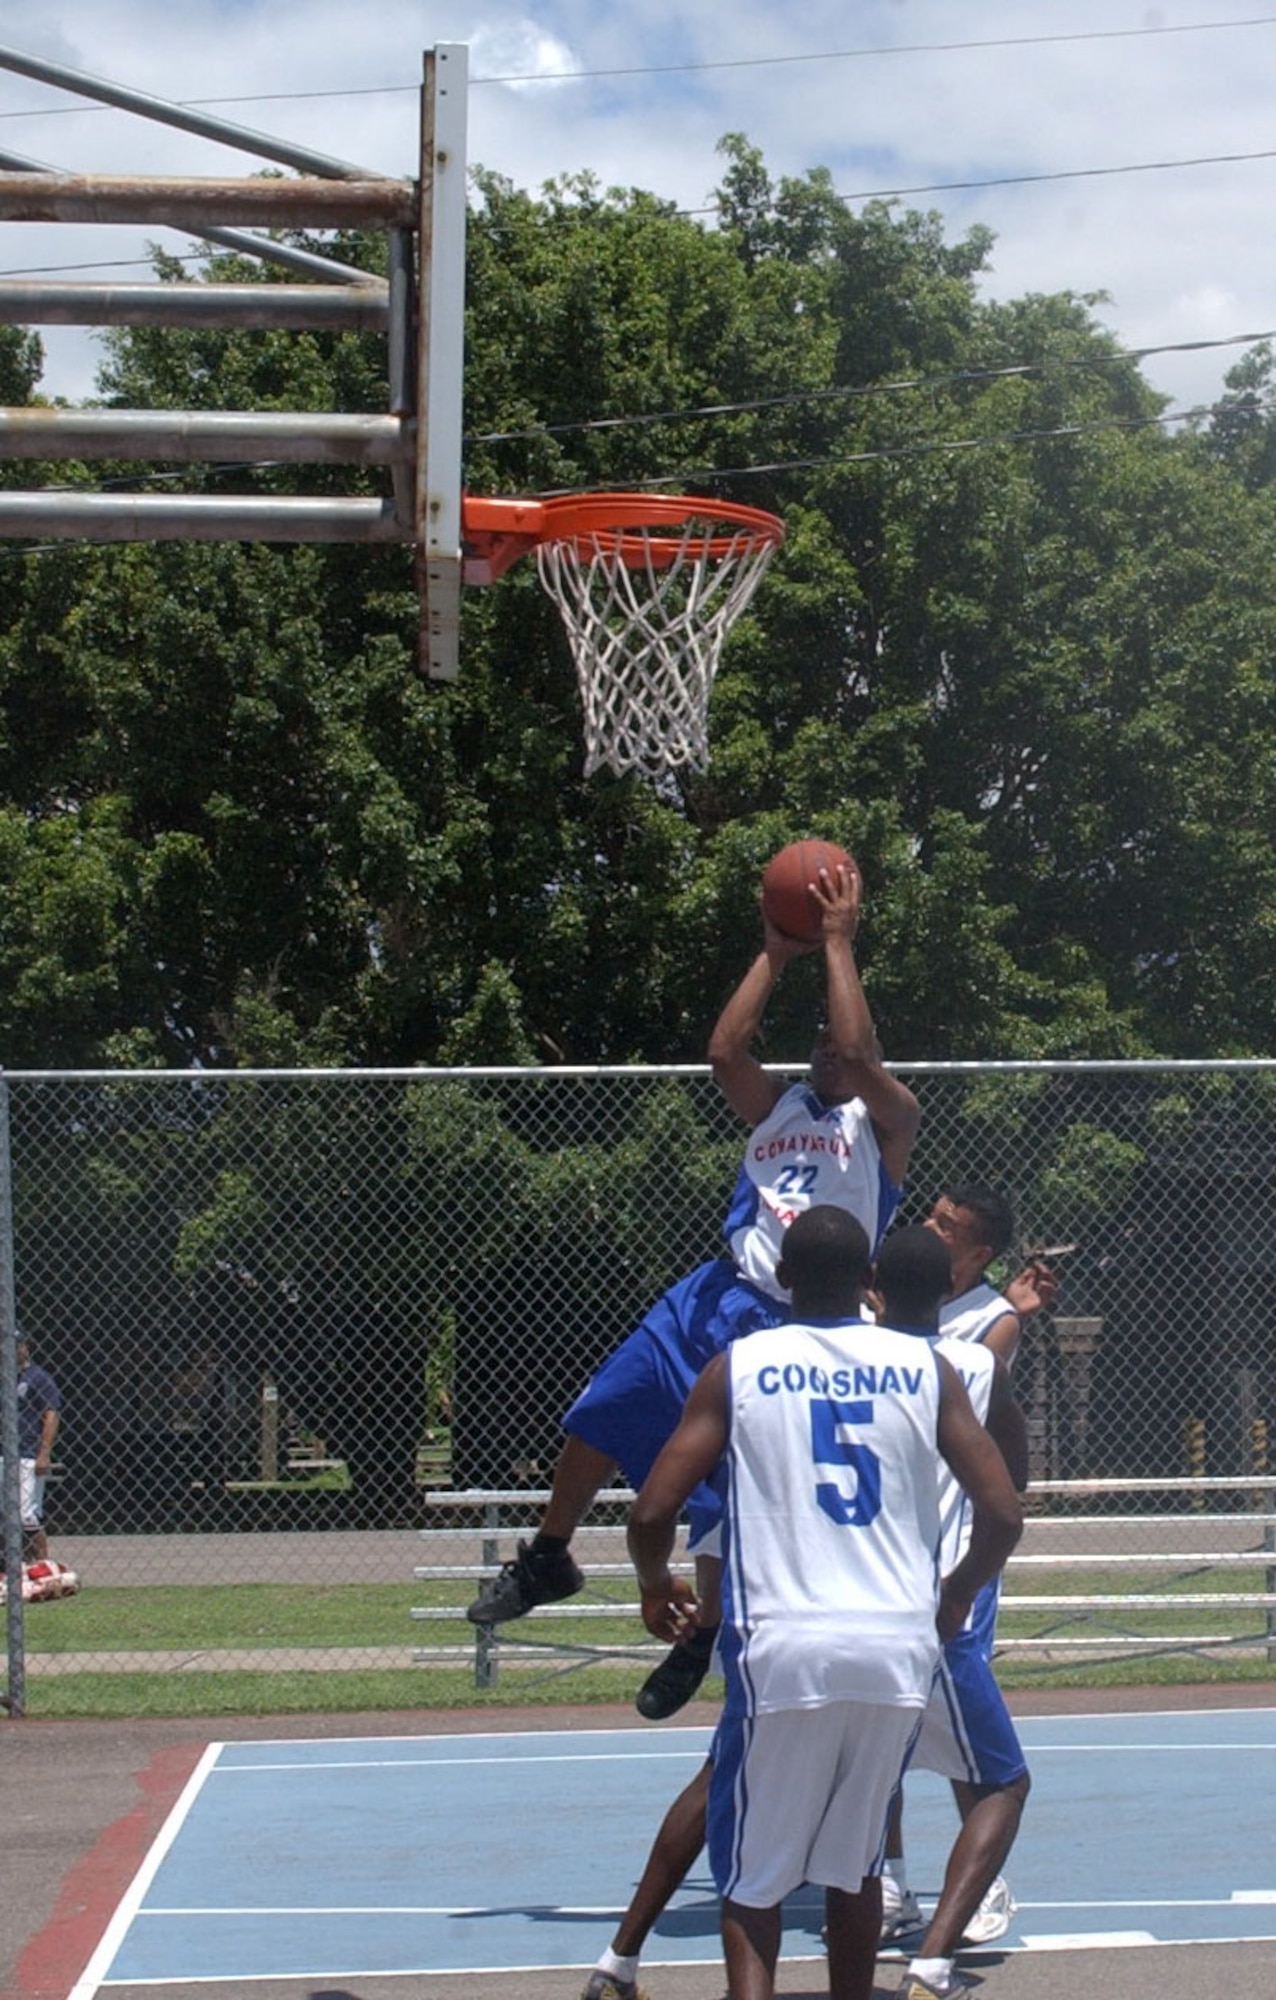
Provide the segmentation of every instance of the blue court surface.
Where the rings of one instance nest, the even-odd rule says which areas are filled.
[[[703,1759],[710,1735],[700,1728],[211,1744],[77,1986],[73,2000],[132,1983],[497,1972],[592,1965],[628,1899],[664,1810]],[[1001,1951],[1276,1938],[1276,1709],[1029,1719],[1019,1724],[1035,1783],[1008,1874],[1019,1910]],[[720,1953],[715,1895],[703,1862],[698,1863],[643,1954],[646,1967],[715,1961]],[[935,1896],[956,1821],[946,1786],[919,1772],[906,1785],[906,1836],[912,1883],[924,1902]],[[819,1898],[807,1891],[786,1909],[785,1959],[821,1956]]]

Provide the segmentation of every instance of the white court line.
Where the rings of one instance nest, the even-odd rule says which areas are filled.
[[[1043,1934],[1024,1938],[1025,1947],[1045,1952],[1095,1948],[1109,1950],[1146,1947],[1168,1942],[1143,1931]]]
[[[1025,1750],[1033,1756],[1043,1752],[1103,1754],[1137,1754],[1143,1752],[1183,1754],[1187,1753],[1212,1754],[1222,1751],[1252,1752],[1276,1749],[1276,1736],[1271,1741],[1190,1743],[1178,1742],[1138,1742],[1116,1741],[1105,1743],[1041,1743],[1029,1741],[1024,1744]]]
[[[553,1753],[533,1758],[486,1757],[478,1758],[443,1758],[344,1760],[319,1763],[308,1761],[220,1765],[214,1775],[234,1776],[242,1772],[253,1773],[302,1772],[308,1775],[319,1775],[336,1770],[398,1770],[462,1768],[471,1770],[495,1764],[513,1770],[552,1764],[615,1763],[612,1753]],[[703,1760],[707,1747],[679,1750],[652,1750],[644,1752],[632,1761],[682,1761],[692,1757]]]
[[[210,1768],[224,1745],[210,1742],[202,1755],[106,1928],[84,1971],[71,1990],[68,2000],[90,2000],[103,1983],[103,1975],[116,1953],[146,1891],[178,1834],[204,1784]]]
[[[346,1769],[366,1770],[481,1768],[495,1764],[512,1769],[557,1764],[613,1763],[619,1761],[674,1761],[705,1756],[709,1737],[708,1731],[702,1744],[681,1749],[634,1748],[593,1753],[550,1752],[529,1756],[377,1758],[318,1761],[306,1759],[220,1764],[214,1775],[302,1772],[308,1775]],[[1030,1756],[1045,1754],[1087,1754],[1108,1756],[1116,1752],[1184,1755],[1190,1753],[1211,1755],[1222,1752],[1250,1753],[1276,1750],[1276,1736],[1270,1741],[1185,1743],[1181,1742],[1026,1742],[1024,1747]],[[456,1741],[446,1737],[432,1741]]]
[[[1244,1892],[1233,1891],[1226,1897],[1161,1898],[1149,1896],[1121,1898],[1102,1898],[1092,1897],[1065,1900],[1028,1899],[1018,1905],[1020,1912],[1078,1909],[1102,1911],[1128,1909],[1196,1909],[1233,1908],[1242,1903],[1256,1903],[1276,1902],[1276,1892],[1260,1892],[1254,1895]]]
[[[310,1906],[150,1907],[138,1912],[139,1919],[157,1917],[223,1917],[239,1919],[249,1916],[309,1917],[386,1916],[409,1915],[475,1918],[508,1911],[510,1905],[496,1906],[350,1906],[322,1905]],[[518,1905],[516,1913],[543,1916],[618,1918],[624,1914],[623,1906],[565,1906],[525,1903]]]
[[[472,1979],[526,1973],[543,1975],[549,1968],[541,1963],[518,1966],[503,1964],[423,1971],[419,1966],[399,1968],[353,1966],[302,1968],[291,1974],[274,1974],[252,1979],[254,1988],[290,1980],[321,1979],[326,1982],[352,1983],[357,1980],[421,1979]],[[1145,1932],[1047,1934],[1008,1948],[998,1940],[997,1951],[1016,1956],[1026,1948],[1049,1952],[1101,1948],[1145,1948],[1178,1949],[1188,1946],[1211,1946],[1219,1939],[1158,1939]],[[679,1969],[703,1970],[710,1962],[705,1959],[643,1958],[647,1971]],[[237,1985],[242,1991],[245,1981],[242,1972],[231,1975],[183,1975],[182,1986]],[[172,1987],[171,1976],[105,1982],[105,1986]],[[823,1954],[782,1954],[780,1964],[786,1966],[824,1963]],[[594,1970],[592,1963],[556,1968],[565,1972],[588,1972]],[[1226,1940],[1230,1943],[1268,1943],[1266,1936]]]
[[[253,1906],[150,1906],[137,1912],[139,1921],[147,1918],[348,1917],[430,1916],[475,1918],[508,1911],[510,1905],[450,1906],[345,1906],[325,1904],[310,1906]],[[1136,1897],[1117,1899],[1028,1900],[1019,1905],[1019,1913],[1072,1910],[1114,1911],[1119,1910],[1229,1909],[1242,1905],[1276,1904],[1276,1891],[1236,1892],[1221,1898],[1176,1898]],[[619,1917],[624,1913],[621,1905],[590,1906],[525,1903],[518,1906],[519,1912],[566,1919]],[[817,1907],[813,1891],[806,1907]]]

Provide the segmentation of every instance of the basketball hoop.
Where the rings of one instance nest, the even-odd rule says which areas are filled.
[[[632,769],[654,778],[684,763],[703,771],[708,763],[707,724],[709,697],[726,636],[751,599],[785,531],[781,519],[764,511],[699,497],[603,493],[527,501],[463,499],[467,582],[491,582],[523,554],[535,552],[542,584],[559,608],[571,647],[583,705],[587,776],[605,766],[618,776]]]

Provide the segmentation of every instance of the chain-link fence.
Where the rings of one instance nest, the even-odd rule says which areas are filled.
[[[80,1571],[86,1590],[68,1606],[27,1607],[30,1671],[131,1670],[190,1655],[266,1670],[298,1655],[351,1666],[410,1659],[407,1610],[423,1524],[440,1519],[438,1495],[459,1489],[543,1487],[557,1455],[559,1415],[593,1369],[670,1281],[716,1250],[742,1134],[704,1069],[9,1075],[15,1309],[34,1356],[58,1381],[65,1404],[46,1510],[51,1552]],[[1071,1242],[1055,1319],[1033,1327],[1017,1371],[1039,1479],[1262,1476],[1276,1386],[1272,1333],[1276,1222],[1276,1064],[926,1065],[903,1071],[924,1105],[905,1216],[917,1220],[946,1183],[980,1177],[1007,1188],[1020,1216],[1016,1253]],[[288,1587],[312,1606],[281,1645],[279,1608]],[[276,1592],[254,1625],[250,1585]]]

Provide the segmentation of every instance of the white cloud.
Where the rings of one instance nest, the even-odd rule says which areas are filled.
[[[980,221],[997,233],[988,295],[1067,289],[1109,295],[1098,314],[1124,343],[1145,346],[1214,339],[1276,327],[1276,264],[1264,253],[1276,160],[1182,166],[1167,163],[1272,150],[1270,109],[1276,77],[1276,24],[1226,28],[1246,12],[1230,0],[1149,6],[1138,0],[963,0],[809,0],[800,13],[770,0],[739,0],[730,11],[648,0],[641,10],[574,0],[504,6],[500,0],[382,0],[361,9],[333,0],[5,0],[0,36],[10,44],[174,100],[276,93],[269,102],[217,104],[216,114],[390,173],[413,173],[421,51],[433,41],[464,41],[471,48],[470,159],[530,187],[587,168],[605,184],[646,186],[688,208],[702,208],[721,171],[715,144],[725,130],[745,130],[777,175],[827,165],[841,192],[951,184],[908,199],[942,212],[953,235]],[[74,109],[64,93],[0,72],[0,115],[0,145],[78,172],[236,172],[245,156],[112,110]],[[138,232],[10,227],[0,232],[0,269],[140,254]],[[1209,400],[1239,349],[1148,359],[1149,378],[1184,402]],[[92,388],[87,337],[70,331],[49,340],[54,387],[74,396]]]
[[[521,91],[534,89],[547,80],[569,78],[580,66],[569,45],[528,17],[520,17],[512,21],[478,25],[469,38],[471,72],[477,76],[517,79],[505,87]]]

